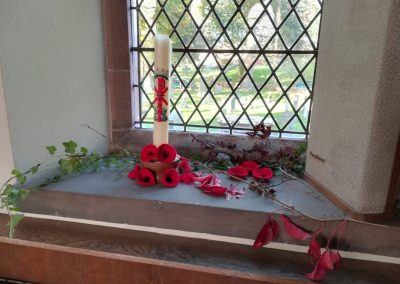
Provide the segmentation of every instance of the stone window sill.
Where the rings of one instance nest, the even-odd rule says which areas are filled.
[[[291,215],[292,220],[298,224],[310,230],[314,230],[321,226],[320,222],[294,215],[284,210],[276,212],[280,207],[274,201],[261,197],[254,191],[247,189],[245,194],[242,198],[229,200],[207,195],[193,186],[182,184],[175,188],[167,189],[159,185],[149,188],[142,188],[137,186],[134,181],[130,180],[124,175],[119,175],[115,172],[105,170],[105,172],[69,177],[42,190],[31,194],[20,206],[24,212],[121,224],[126,224],[209,234],[253,240],[264,223],[269,212],[275,215],[284,214]],[[397,238],[400,233],[400,226],[387,228],[375,227],[357,223],[349,223],[342,241],[345,250],[392,256],[400,255]],[[320,193],[305,183],[297,181],[288,181],[276,187],[276,196],[282,201],[309,215],[320,218],[334,219],[343,217],[344,213]],[[276,241],[280,243],[307,245],[303,242],[294,241],[282,233]],[[326,238],[337,222],[331,222],[326,224],[323,234]],[[236,182],[225,176],[220,176],[224,185]],[[382,234],[386,236],[385,243],[379,241]],[[273,178],[272,183],[279,182],[278,178]],[[360,229],[365,233],[359,234]],[[236,184],[240,188],[244,185]],[[278,221],[280,216],[275,216]]]

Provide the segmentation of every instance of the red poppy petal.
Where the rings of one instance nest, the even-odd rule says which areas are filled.
[[[273,231],[269,224],[266,222],[258,234],[254,242],[253,247],[254,249],[258,249],[271,242],[273,238]]]
[[[175,147],[169,144],[163,144],[159,146],[158,151],[158,160],[161,162],[170,163],[176,159],[177,153]]]
[[[146,162],[155,160],[157,158],[158,154],[158,149],[155,145],[151,144],[144,146],[142,149],[140,157],[141,160]]]
[[[211,174],[207,174],[209,175],[201,176],[193,177],[193,181],[195,182],[195,185],[200,186],[204,185],[205,184],[209,184],[212,178],[212,175]]]
[[[251,171],[260,167],[261,166],[254,161],[250,160],[246,161],[245,161],[240,164],[241,167],[245,168],[249,171]]]
[[[208,185],[213,186],[221,186],[221,181],[219,177],[219,176],[214,173],[213,174],[212,172],[210,181]]]
[[[312,257],[313,261],[314,262],[315,262],[320,258],[321,254],[320,250],[320,246],[318,242],[314,237],[313,240],[312,238],[309,245],[308,254]]]
[[[227,189],[226,187],[218,186],[203,185],[199,187],[203,192],[214,195],[221,196],[225,196]]]
[[[260,168],[258,169],[254,169],[252,172],[253,177],[257,178],[255,179],[270,180],[273,176],[273,171],[269,168]]]
[[[136,182],[141,186],[151,186],[155,184],[156,182],[155,176],[154,175],[151,170],[150,170],[146,168],[142,168],[138,173],[137,175]]]
[[[304,241],[305,240],[311,237],[311,235],[310,234],[306,232],[291,221],[287,216],[283,215],[281,215],[281,219],[284,225],[285,230],[287,234],[291,237],[295,239]]]
[[[136,179],[137,175],[141,168],[139,164],[136,164],[134,168],[129,172],[128,177],[128,178],[132,179]]]
[[[173,168],[169,168],[165,170],[161,179],[161,181],[164,186],[172,188],[173,187],[177,186],[177,185],[179,182],[179,176],[178,172],[174,169]]]
[[[248,176],[248,170],[246,168],[239,166],[234,166],[230,168],[229,168],[227,172],[228,174],[239,178],[243,178],[247,176]]]
[[[180,173],[182,173],[183,174],[192,172],[192,169],[190,164],[188,160],[184,158],[182,158],[181,161],[178,166]]]

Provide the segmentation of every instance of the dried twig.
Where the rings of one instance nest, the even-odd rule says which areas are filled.
[[[206,169],[209,171],[221,173],[226,175],[241,182],[248,184],[250,186],[256,187],[258,189],[262,191],[265,196],[276,202],[290,211],[307,218],[310,219],[321,222],[334,222],[346,220],[352,222],[368,225],[387,228],[387,227],[388,226],[379,224],[373,223],[357,220],[350,218],[346,218],[346,214],[343,218],[334,218],[326,219],[315,217],[301,211],[300,211],[292,206],[287,204],[283,202],[267,191],[266,192],[263,188],[256,184],[254,184],[248,181],[231,175],[223,171],[219,170],[215,170],[208,167],[202,164],[199,165]],[[295,177],[290,175],[292,177],[296,180],[299,181],[303,182],[303,181]]]

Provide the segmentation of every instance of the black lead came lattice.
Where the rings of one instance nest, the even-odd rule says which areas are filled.
[[[260,122],[273,125],[272,129],[275,135],[283,136],[307,137],[317,56],[320,23],[322,11],[322,0],[148,0],[136,1],[132,0],[130,9],[132,65],[135,127],[144,128],[151,127],[154,113],[152,102],[154,97],[153,88],[153,54],[154,34],[161,33],[169,35],[173,46],[170,100],[170,129],[216,133],[242,133],[251,129]]]

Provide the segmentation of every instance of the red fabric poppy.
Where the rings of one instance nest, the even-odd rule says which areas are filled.
[[[276,220],[272,219],[269,215],[266,222],[258,234],[254,242],[253,247],[254,249],[258,249],[266,245],[272,241],[272,240],[276,239],[279,234],[279,225]]]
[[[232,166],[234,167],[229,168],[227,172],[230,175],[235,176],[233,177],[243,178],[247,176],[249,174],[247,169],[240,166]]]
[[[273,171],[269,168],[261,168],[257,169],[254,169],[252,172],[253,177],[257,179],[264,180],[270,180],[273,176]]]
[[[141,152],[140,159],[145,162],[153,161],[157,159],[158,153],[158,149],[155,145],[151,144],[149,144],[143,147]]]
[[[177,171],[176,170],[172,168],[169,168],[165,170],[162,176],[162,177],[161,181],[164,186],[172,188],[173,187],[177,186],[177,185],[179,182],[179,175]]]
[[[254,170],[259,168],[261,166],[254,161],[250,160],[247,161],[245,161],[240,164],[240,166],[246,169],[250,172]]]
[[[129,172],[128,177],[128,178],[132,179],[136,179],[137,175],[141,168],[139,164],[136,164],[134,168]]]
[[[287,216],[283,215],[281,215],[281,219],[284,225],[285,230],[287,234],[291,237],[295,239],[304,241],[305,240],[311,237],[311,235],[310,234],[306,232],[291,221]]]
[[[138,171],[136,181],[138,185],[146,187],[149,186],[155,185],[156,181],[155,175],[154,175],[152,171],[146,168],[142,168],[142,169]]]
[[[191,166],[189,162],[186,158],[181,158],[181,160],[178,166],[180,173],[184,174],[192,172],[192,170]]]
[[[158,159],[160,162],[169,163],[170,163],[176,159],[177,153],[175,147],[169,144],[163,144],[159,146],[158,151]]]

